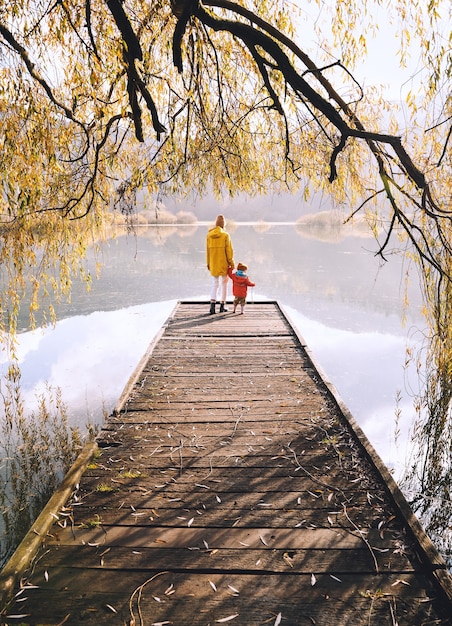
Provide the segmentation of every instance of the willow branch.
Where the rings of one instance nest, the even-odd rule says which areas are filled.
[[[42,87],[46,95],[50,101],[55,107],[63,112],[64,116],[79,126],[82,130],[85,136],[85,147],[78,156],[69,162],[74,162],[83,159],[89,151],[89,132],[85,125],[76,118],[72,110],[57,99],[47,81],[39,74],[24,47],[17,41],[13,35],[4,24],[0,23],[0,34],[5,40],[21,58],[31,77],[35,81]]]
[[[124,62],[126,66],[127,78],[127,90],[135,127],[135,136],[139,142],[144,142],[144,137],[142,123],[142,113],[138,99],[138,92],[142,96],[151,115],[153,127],[156,132],[158,142],[160,139],[161,133],[166,132],[166,128],[160,121],[158,115],[157,108],[151,95],[143,80],[139,75],[135,63],[136,60],[142,61],[143,57],[141,46],[120,0],[106,0],[109,9],[122,36]]]
[[[35,64],[31,60],[26,50],[14,37],[7,27],[0,23],[0,34],[11,47],[18,53],[25,65],[31,77],[41,85],[50,101],[58,108],[62,110],[67,118],[84,128],[83,124],[75,118],[71,109],[67,107],[55,97],[50,86],[35,68]]]
[[[91,16],[91,0],[86,0],[85,6],[85,10],[86,26],[88,31],[88,35],[92,46],[93,52],[98,59],[100,59],[94,37],[92,29]]]
[[[117,26],[121,33],[127,52],[131,59],[135,59],[142,60],[143,56],[141,46],[138,39],[126,14],[120,0],[106,0],[107,5],[114,19]]]
[[[446,139],[444,143],[443,149],[437,164],[438,168],[440,166],[447,152],[447,147],[450,139],[452,135],[452,125],[449,129]]]

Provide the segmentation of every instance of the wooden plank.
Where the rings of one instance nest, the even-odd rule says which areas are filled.
[[[378,529],[371,528],[364,530],[359,529],[327,528],[243,528],[230,526],[229,528],[210,527],[189,525],[189,519],[186,526],[177,528],[159,526],[150,527],[135,525],[133,527],[117,525],[108,527],[96,526],[92,528],[58,528],[47,538],[47,546],[64,545],[119,546],[139,549],[152,546],[190,549],[194,550],[205,549],[205,541],[211,548],[258,549],[272,549],[295,550],[305,548],[325,549],[332,546],[339,550],[355,549],[364,545],[368,547],[371,554],[374,549],[396,550],[399,545],[400,535],[399,530],[391,530],[381,534]]]
[[[270,450],[266,448],[259,450],[250,450],[241,445],[213,450],[208,450],[201,454],[199,450],[192,449],[186,446],[161,449],[155,453],[154,441],[150,447],[142,447],[142,440],[134,441],[124,449],[127,442],[122,441],[122,445],[115,450],[114,458],[118,465],[138,467],[145,470],[162,470],[176,468],[179,472],[187,469],[212,468],[222,470],[230,468],[242,467],[266,469],[273,467],[285,467],[297,472],[300,468],[299,462],[295,461],[293,455],[283,450]],[[331,454],[321,449],[311,448],[300,459],[316,469],[323,468],[326,473],[341,471],[339,466],[331,470]],[[85,474],[91,476],[98,475],[99,471],[111,471],[110,466],[102,464],[102,457],[91,464]]]
[[[334,624],[362,624],[368,626],[388,626],[438,623],[429,597],[425,593],[415,594],[420,582],[412,574],[401,578],[392,575],[368,576],[343,576],[340,582],[328,576],[316,576],[316,584],[312,586],[312,574],[292,576],[279,574],[261,576],[250,574],[229,573],[221,574],[189,574],[157,571],[153,576],[133,571],[126,577],[119,576],[115,570],[107,571],[100,578],[97,569],[86,576],[86,585],[81,585],[73,570],[60,573],[61,588],[51,586],[47,594],[42,588],[27,591],[27,595],[35,598],[35,623],[48,623],[48,614],[56,615],[52,624],[63,623],[70,625],[130,624],[132,619],[137,623],[150,624],[171,624],[201,626],[219,623],[244,624],[251,626],[277,622],[298,625],[330,626]],[[91,591],[88,598],[85,591],[88,587]]]
[[[90,482],[93,488],[99,491],[98,484],[107,485],[113,490],[121,486],[136,489],[153,489],[157,491],[164,491],[168,494],[177,494],[187,489],[194,493],[200,494],[210,491],[222,497],[226,493],[233,493],[237,494],[248,493],[252,488],[261,491],[266,488],[278,498],[280,493],[286,488],[314,494],[329,493],[333,490],[339,489],[342,493],[346,494],[348,484],[345,479],[341,477],[341,482],[335,487],[328,483],[301,477],[294,478],[290,477],[270,478],[261,476],[250,483],[247,479],[245,471],[241,482],[223,480],[211,478],[210,479],[200,476],[200,483],[193,480],[184,481],[180,480],[174,481],[174,476],[165,475],[161,474],[155,477],[148,477],[143,475],[127,477],[128,469],[123,476],[115,475],[105,478],[100,478]],[[349,490],[353,493],[358,487],[364,485],[355,485]]]
[[[95,507],[87,505],[77,509],[77,523],[78,527],[98,525],[104,528],[118,524],[127,525],[180,527],[189,523],[194,527],[214,526],[218,528],[233,527],[312,528],[316,527],[345,528],[352,530],[371,527],[376,521],[374,509],[351,507],[344,510],[326,506],[313,508],[300,507],[289,510],[281,509],[265,502],[254,504],[248,511],[238,507],[236,503],[234,508],[227,506],[205,509],[197,503],[197,506],[174,507],[164,508],[161,502],[154,501],[154,505],[148,502],[143,503],[136,499],[136,507],[127,498],[127,505],[118,510],[118,507]],[[383,513],[378,522],[380,533],[384,536],[390,525],[391,515]]]
[[[383,519],[392,518],[393,512],[386,499],[381,497],[381,493],[351,490],[346,493],[325,490],[312,492],[304,490],[294,491],[274,492],[269,489],[263,492],[225,492],[220,496],[212,491],[176,490],[170,493],[156,489],[133,486],[119,486],[113,491],[95,491],[89,482],[84,482],[79,488],[79,500],[75,504],[77,511],[77,519],[84,507],[99,507],[100,511],[113,507],[122,509],[126,507],[133,511],[142,508],[156,509],[167,508],[180,510],[185,514],[186,510],[222,510],[225,506],[232,512],[237,506],[244,517],[250,512],[271,507],[271,511],[299,511],[300,517],[297,522],[304,519],[306,510],[347,510],[354,520],[353,511],[358,510],[364,515],[368,506],[371,510],[375,527],[379,525]]]
[[[262,573],[310,574],[315,571],[317,575],[326,573],[339,577],[345,574],[366,574],[373,573],[375,564],[371,554],[364,545],[360,548],[349,548],[347,553],[348,559],[343,559],[340,552],[344,548],[302,548],[297,550],[250,548],[246,549],[218,548],[205,548],[197,550],[188,550],[157,547],[153,548],[143,547],[137,550],[121,546],[74,546],[63,545],[59,548],[58,553],[48,559],[46,554],[42,559],[42,565],[49,574],[49,578],[57,581],[59,568],[72,568],[78,576],[77,570],[91,569],[130,570],[132,565],[137,570],[154,572],[163,570],[184,571]],[[391,551],[377,554],[378,564],[381,572],[390,571],[394,574],[405,575],[415,571],[413,565],[407,557],[400,552]]]

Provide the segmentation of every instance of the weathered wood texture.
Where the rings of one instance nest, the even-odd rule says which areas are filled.
[[[87,469],[75,493],[48,534],[25,587],[8,613],[27,617],[5,619],[7,623],[87,625],[112,624],[172,624],[180,626],[226,623],[246,625],[391,626],[450,625],[451,605],[433,573],[440,568],[448,584],[443,562],[430,547],[427,557],[420,546],[425,538],[417,536],[394,502],[392,493],[373,461],[377,458],[359,430],[357,435],[306,350],[276,303],[249,304],[243,316],[228,313],[209,316],[207,304],[181,302],[98,438],[99,452]]]

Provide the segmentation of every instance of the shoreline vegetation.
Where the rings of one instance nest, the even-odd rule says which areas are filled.
[[[252,225],[257,232],[265,232],[275,225],[293,225],[300,236],[327,242],[337,242],[349,236],[368,238],[373,238],[372,226],[361,215],[349,221],[345,220],[343,215],[337,210],[322,210],[317,212],[306,214],[294,221],[280,220],[276,221],[264,220],[251,220],[239,221],[235,219],[227,218],[227,231],[233,233],[241,225]],[[107,227],[107,237],[118,237],[134,231],[134,229],[140,229],[140,235],[146,227],[160,227],[167,236],[177,233],[182,237],[191,235],[200,227],[207,227],[214,222],[200,219],[192,212],[183,210],[174,213],[163,207],[157,207],[153,209],[146,209],[125,215],[117,213],[113,214],[111,223]],[[181,225],[184,229],[180,230]]]
[[[93,440],[98,428],[87,424],[85,433],[69,424],[67,407],[64,402],[60,390],[48,387],[37,397],[38,405],[36,410],[26,410],[20,387],[20,373],[17,367],[11,366],[7,375],[2,380],[2,403],[0,403],[0,456],[1,460],[0,475],[0,569],[3,568],[32,525],[46,503],[55,491],[81,449],[85,439]]]

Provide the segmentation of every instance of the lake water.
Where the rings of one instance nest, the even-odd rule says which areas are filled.
[[[417,390],[414,369],[404,367],[407,344],[416,346],[416,330],[425,324],[420,314],[421,300],[415,276],[409,289],[409,307],[404,311],[405,269],[403,258],[393,254],[385,265],[375,256],[376,244],[372,238],[359,236],[352,230],[342,231],[332,240],[331,233],[324,239],[306,236],[294,224],[238,224],[231,233],[237,262],[247,262],[249,275],[257,286],[249,292],[249,313],[253,302],[262,299],[279,300],[313,352],[316,359],[384,461],[398,477],[403,470],[413,417],[412,392]],[[135,235],[119,237],[105,246],[102,255],[103,269],[88,294],[82,285],[75,285],[70,303],[57,307],[59,321],[54,329],[49,327],[19,334],[19,353],[22,375],[22,389],[27,406],[33,407],[36,395],[48,385],[61,388],[72,422],[83,426],[89,421],[100,424],[113,408],[132,372],[154,336],[179,299],[209,299],[210,276],[205,266],[205,240],[208,224],[194,226],[138,227]],[[90,257],[86,264],[94,269],[94,259]],[[6,368],[6,357],[2,356],[2,367]],[[396,410],[402,411],[396,420]]]

